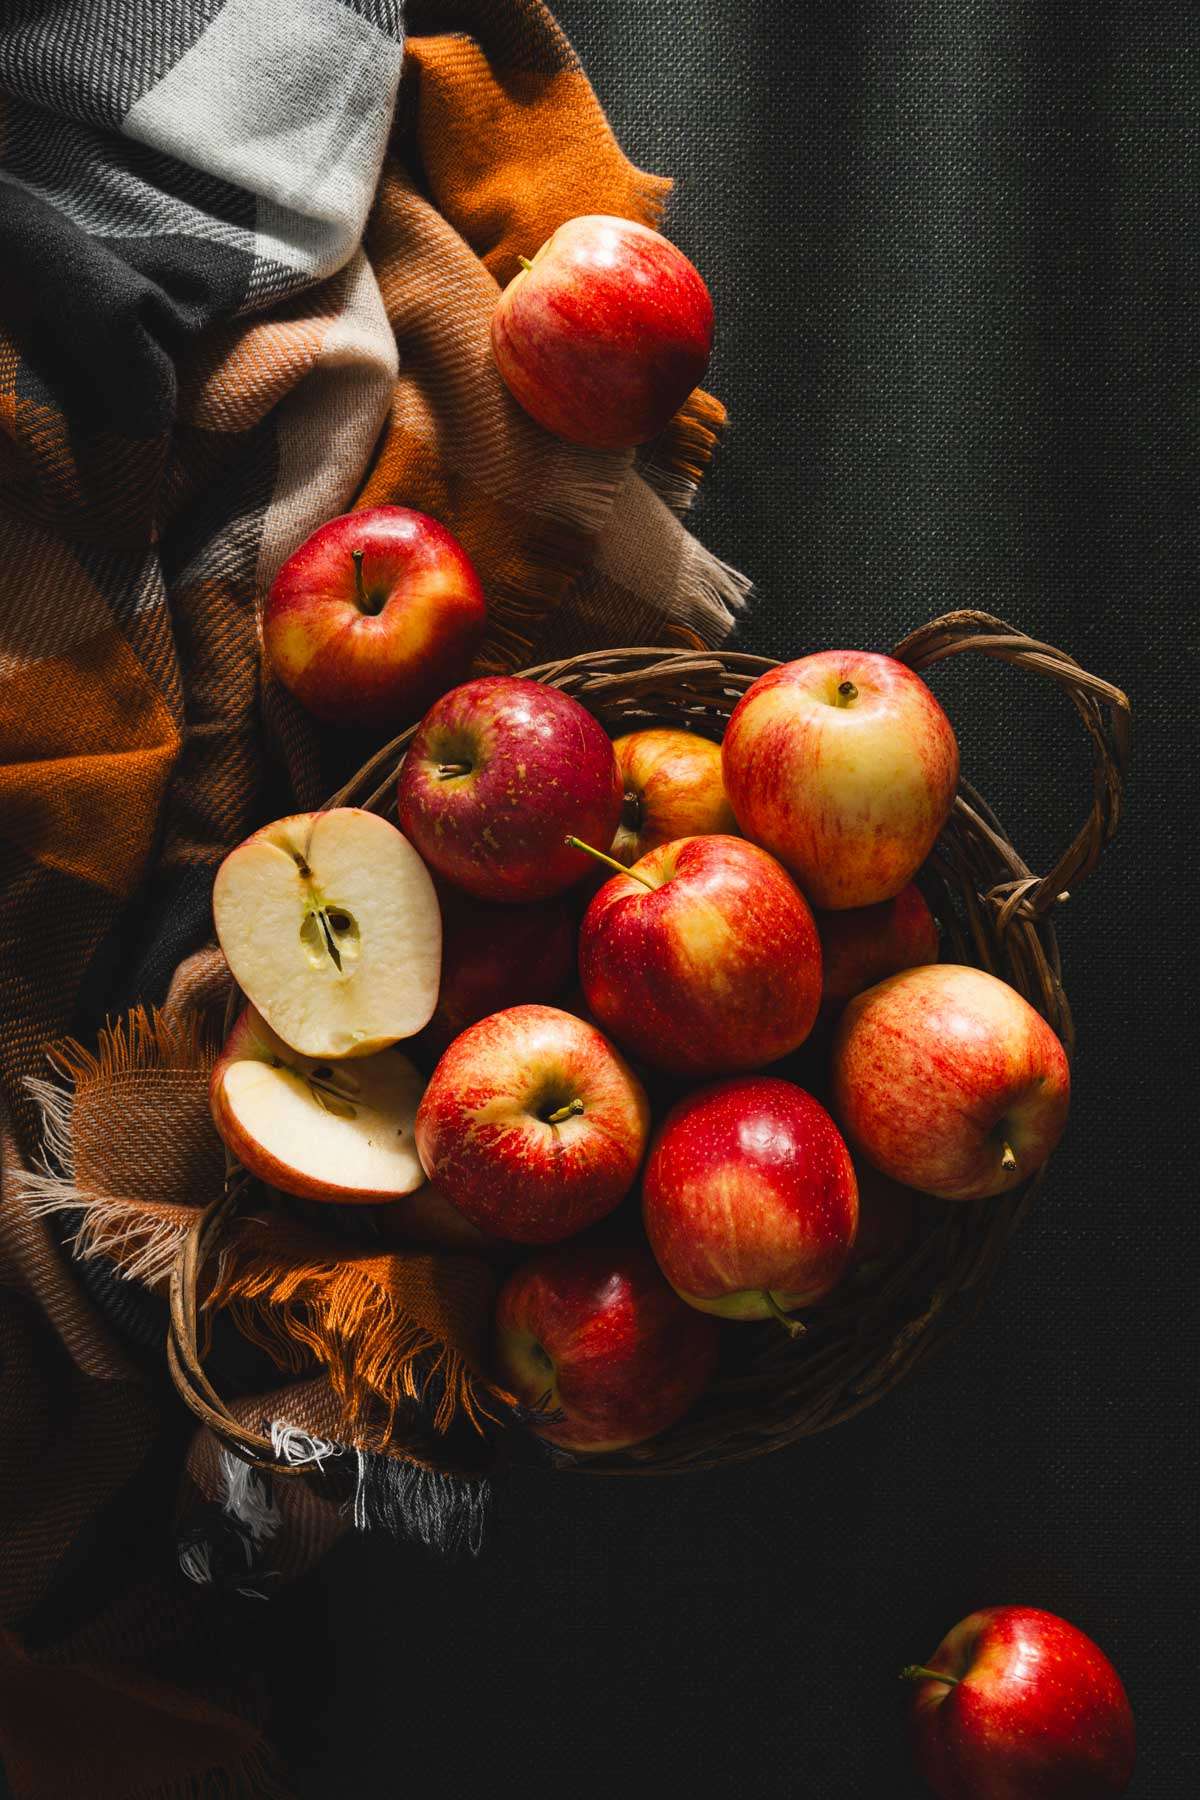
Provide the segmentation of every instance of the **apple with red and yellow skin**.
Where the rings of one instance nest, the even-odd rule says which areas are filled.
[[[1135,1728],[1130,1705],[1116,1670],[1094,1642],[1069,1622],[1038,1609],[1008,1606],[980,1610],[961,1621],[942,1642],[929,1664],[906,1668],[904,1677],[917,1683],[912,1700],[911,1728],[918,1769],[940,1800],[1103,1800],[1126,1792],[1135,1763]]]
[[[506,1247],[491,1234],[482,1231],[463,1216],[434,1183],[427,1181],[408,1195],[389,1206],[384,1234],[389,1245],[393,1243],[420,1245],[455,1253],[493,1258]]]
[[[820,945],[811,910],[790,875],[767,853],[737,837],[717,835],[678,840],[651,851],[628,870],[612,877],[592,898],[579,933],[580,982],[593,1017],[636,1059],[668,1073],[699,1077],[758,1067],[794,1051],[809,1034],[817,1014],[821,985]]]
[[[450,1045],[428,1083],[416,1118],[416,1141],[423,1168],[464,1216],[481,1229],[513,1242],[546,1244],[567,1238],[611,1212],[634,1184],[649,1132],[649,1107],[644,1090],[623,1059],[598,1029],[557,1008],[531,1004],[509,1008],[471,1026]]]
[[[875,904],[896,897],[924,861],[948,817],[958,785],[959,755],[954,733],[940,704],[917,674],[889,656],[833,649],[784,664],[765,673],[749,688],[732,713],[723,741],[724,783],[742,832],[772,852],[792,872],[814,907],[833,911]]]
[[[663,844],[689,836],[718,834],[737,835],[737,824],[723,787],[720,745],[689,732],[672,728],[649,728],[618,737],[612,745],[621,775],[624,796],[620,823],[610,849],[614,858],[626,866]]]
[[[436,520],[407,508],[388,505],[341,515],[322,526],[279,568],[263,612],[264,645],[277,677],[315,717],[332,724],[399,728],[466,671],[486,625],[486,601],[473,565],[453,535]]]
[[[935,964],[900,972],[848,1002],[835,1038],[832,1059],[831,1106],[853,1148],[891,1179],[948,1200],[975,1200],[1003,1193],[1029,1178],[1047,1160],[1065,1129],[1070,1097],[1070,1071],[1064,1047],[1048,1023],[1010,986],[986,972],[966,965]]]
[[[620,813],[623,791],[611,741],[596,720],[573,698],[554,688],[515,676],[474,679],[442,696],[425,715],[406,753],[398,783],[399,824],[430,867],[445,880],[478,898],[515,904],[544,899],[565,890],[587,874],[588,859],[565,843],[569,834],[606,845],[612,840]]]
[[[495,1323],[497,1380],[531,1412],[530,1427],[545,1440],[572,1451],[592,1454],[618,1450],[660,1434],[689,1411],[711,1380],[717,1363],[719,1326],[678,1300],[645,1247],[569,1246],[535,1257],[512,1272],[497,1298]],[[555,1421],[539,1422],[537,1414],[561,1414]]]
[[[412,1063],[395,1048],[342,1062],[304,1056],[287,1046],[252,1006],[246,1006],[234,1026],[212,1071],[209,1101],[214,1122],[225,1146],[253,1175],[288,1194],[328,1203],[377,1204],[398,1199],[423,1185],[425,1179],[415,1146],[414,1126],[424,1080]]]
[[[653,1142],[643,1178],[643,1221],[652,1250],[668,1282],[689,1305],[729,1320],[752,1320],[782,1316],[821,1300],[845,1274],[854,1244],[858,1213],[856,1180],[849,1152],[830,1114],[804,1090],[779,1078],[759,1075],[726,1080],[688,1095],[669,1112]]]
[[[894,1263],[906,1252],[912,1240],[916,1216],[916,1195],[913,1190],[889,1179],[860,1157],[854,1164],[858,1195],[858,1226],[850,1262],[850,1272],[870,1274],[882,1266]]]
[[[520,907],[477,900],[443,884],[438,894],[442,915],[442,970],[437,1004],[430,1022],[409,1047],[422,1058],[436,1060],[462,1031],[486,1016],[524,1002],[556,1003],[574,980],[576,965],[576,924],[570,908],[560,896]]]
[[[632,220],[591,214],[566,221],[506,286],[492,315],[491,340],[496,366],[514,398],[542,427],[571,442],[598,449],[623,451],[660,434],[703,376],[713,344],[713,307],[706,285],[687,257],[659,233]]]
[[[814,913],[822,947],[823,970],[822,1017],[837,1017],[848,1000],[902,969],[936,962],[939,954],[938,926],[923,895],[914,884],[907,885],[892,899],[869,907]]]

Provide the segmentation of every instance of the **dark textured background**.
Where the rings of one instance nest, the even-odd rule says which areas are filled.
[[[1073,1122],[1038,1209],[1017,1240],[981,1319],[944,1359],[849,1426],[758,1464],[682,1481],[608,1481],[527,1471],[512,1477],[481,1561],[451,1566],[380,1537],[345,1543],[315,1577],[266,1606],[246,1601],[244,1653],[269,1679],[308,1797],[492,1791],[502,1779],[529,1796],[670,1790],[771,1800],[905,1800],[921,1791],[908,1774],[897,1671],[973,1607],[1016,1599],[1062,1612],[1098,1638],[1124,1674],[1140,1724],[1137,1800],[1174,1800],[1200,1792],[1196,1715],[1198,1267],[1196,994],[1187,953],[1194,876],[1198,364],[1200,13],[1192,0],[791,0],[556,0],[629,153],[680,182],[667,227],[709,278],[720,326],[711,384],[730,406],[733,428],[696,518],[700,535],[759,584],[741,643],[783,657],[838,643],[880,648],[948,606],[981,605],[1064,647],[1133,694],[1137,744],[1127,823],[1097,875],[1064,908],[1059,927],[1080,1041]],[[1087,757],[1069,706],[1029,676],[958,664],[933,676],[959,730],[966,769],[1039,869],[1068,838],[1087,802]]]
[[[1061,913],[1061,941],[1080,1034],[1075,1117],[1039,1208],[1019,1237],[981,1319],[950,1354],[855,1423],[756,1465],[664,1484],[520,1475],[506,1493],[483,1561],[450,1569],[379,1539],[349,1544],[275,1612],[273,1631],[310,1634],[282,1680],[313,1796],[392,1792],[422,1739],[441,1762],[441,1792],[489,1791],[502,1774],[528,1794],[652,1791],[854,1800],[917,1796],[903,1743],[898,1669],[976,1605],[1017,1600],[1060,1611],[1097,1637],[1125,1675],[1140,1726],[1139,1800],[1172,1800],[1200,1792],[1196,1698],[1198,1356],[1195,989],[1187,984],[1195,816],[1197,279],[1200,274],[1200,15],[1192,4],[889,0],[881,4],[558,0],[557,10],[632,156],[679,179],[668,228],[710,280],[720,327],[711,383],[731,407],[732,431],[697,516],[700,535],[759,584],[744,646],[783,657],[838,643],[882,647],[939,610],[966,603],[1001,613],[1131,690],[1137,746],[1126,825],[1100,870]],[[959,667],[934,677],[959,729],[967,769],[1037,868],[1064,842],[1086,805],[1086,756],[1065,701],[1013,672]]]

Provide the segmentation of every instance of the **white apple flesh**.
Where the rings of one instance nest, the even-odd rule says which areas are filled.
[[[319,1201],[368,1204],[383,1202],[412,1193],[425,1179],[415,1148],[415,1116],[425,1082],[404,1054],[392,1048],[345,1064],[300,1055],[273,1032],[253,1007],[246,1007],[235,1026],[213,1071],[209,1097],[214,1121],[226,1146],[251,1173],[286,1193]]]
[[[441,918],[433,883],[421,858],[397,829],[379,816],[356,808],[336,808],[326,812],[295,815],[264,828],[228,855],[218,871],[212,900],[216,932],[236,982],[273,1030],[302,1056],[335,1059],[370,1055],[423,1029],[437,1004],[441,957]]]

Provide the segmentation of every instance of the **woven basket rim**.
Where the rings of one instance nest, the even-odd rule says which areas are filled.
[[[680,1424],[644,1446],[601,1458],[560,1459],[569,1471],[603,1475],[679,1473],[752,1458],[844,1421],[873,1404],[957,1333],[977,1311],[1007,1243],[1040,1188],[1045,1168],[1000,1199],[971,1203],[928,1202],[941,1213],[900,1261],[883,1269],[870,1287],[838,1290],[809,1334],[795,1342],[771,1324],[738,1328],[756,1345]],[[1048,679],[1069,697],[1089,739],[1092,759],[1092,799],[1081,826],[1046,875],[1033,874],[980,794],[962,779],[951,818],[926,867],[941,925],[964,959],[1003,975],[1047,1017],[1072,1055],[1075,1037],[1050,913],[1092,872],[1119,825],[1130,738],[1130,701],[1115,685],[1086,671],[1072,656],[985,612],[965,608],[942,615],[905,637],[890,653],[915,670],[925,670],[955,655],[974,652]],[[586,653],[513,672],[569,691],[607,724],[678,723],[717,737],[741,693],[777,660],[740,651],[631,646]],[[230,1159],[224,1194],[204,1211],[183,1241],[171,1277],[167,1362],[173,1382],[188,1407],[235,1455],[280,1475],[305,1474],[304,1468],[277,1462],[269,1437],[240,1425],[202,1368],[200,1295],[204,1269],[239,1202],[248,1179]],[[321,809],[351,804],[386,813],[412,725],[380,749]]]

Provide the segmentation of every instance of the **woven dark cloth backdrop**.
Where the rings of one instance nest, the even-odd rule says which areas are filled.
[[[700,537],[759,584],[742,647],[783,658],[837,643],[883,648],[930,615],[961,604],[996,611],[1130,689],[1137,748],[1126,825],[1099,872],[1062,910],[1059,930],[1080,1039],[1074,1119],[1039,1207],[1016,1242],[981,1318],[950,1353],[853,1424],[760,1463],[683,1481],[608,1481],[521,1471],[508,1482],[482,1560],[448,1566],[379,1536],[345,1542],[317,1575],[267,1606],[245,1601],[246,1646],[268,1672],[305,1796],[385,1794],[436,1766],[438,1792],[625,1793],[635,1784],[696,1794],[852,1800],[918,1796],[904,1747],[898,1670],[976,1605],[1022,1600],[1061,1612],[1095,1635],[1123,1671],[1138,1718],[1142,1750],[1133,1796],[1169,1800],[1200,1792],[1196,1694],[1198,1420],[1195,987],[1189,985],[1195,799],[1197,290],[1200,285],[1200,14],[1190,0],[772,0],[560,0],[557,9],[633,158],[680,181],[667,227],[710,279],[720,324],[712,385],[731,407],[732,433],[696,517]],[[1087,804],[1087,753],[1067,703],[1012,671],[958,664],[933,678],[959,729],[965,766],[1037,869],[1064,843]]]

